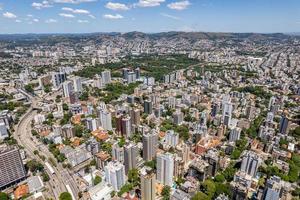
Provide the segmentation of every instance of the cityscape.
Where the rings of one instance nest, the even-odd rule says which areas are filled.
[[[57,0],[26,2],[31,9],[44,14],[28,16],[28,20],[20,19],[24,12],[18,8],[28,9],[21,3],[16,6],[16,11],[9,11],[11,4],[5,0],[0,5],[0,25],[4,26],[0,34],[0,200],[20,199],[37,200],[238,200],[300,200],[300,34],[292,29],[281,31],[283,27],[265,32],[254,30],[237,31],[228,25],[229,31],[200,30],[196,27],[192,30],[172,30],[162,31],[156,27],[168,22],[148,21],[137,30],[126,31],[126,22],[118,29],[107,31],[100,30],[87,32],[79,25],[73,33],[69,23],[88,24],[94,23],[87,20],[99,20],[92,7],[88,10],[83,9],[86,4],[95,5],[101,0]],[[188,9],[200,9],[197,1],[142,0],[117,2],[109,0],[101,3],[105,9],[120,12],[135,12],[139,9],[165,9],[158,14],[179,22],[178,27],[184,25],[184,12],[198,16]],[[77,21],[65,21],[66,25],[57,25],[54,31],[38,25],[46,15],[46,24],[61,23],[48,13],[46,9],[63,10],[57,16]],[[125,20],[129,14],[104,14],[101,18],[111,20]],[[168,14],[169,10],[182,13],[181,18]],[[201,5],[206,9],[218,2],[212,0],[212,4]],[[133,17],[148,17],[146,11]],[[24,33],[17,25],[24,26]],[[87,18],[79,19],[78,15],[83,15]],[[147,31],[153,25],[153,31]],[[282,10],[290,9],[283,6]]]

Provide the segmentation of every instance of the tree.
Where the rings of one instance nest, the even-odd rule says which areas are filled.
[[[42,174],[42,178],[44,182],[46,182],[50,180],[50,178],[48,174],[44,172]]]
[[[224,175],[220,174],[219,174],[217,175],[216,175],[214,180],[217,182],[222,183],[226,180],[225,179]]]
[[[139,171],[136,169],[130,169],[128,172],[128,180],[133,186],[137,186],[139,182]]]
[[[163,200],[169,200],[170,198],[170,190],[171,190],[170,186],[167,186],[167,185],[163,187],[161,195],[163,196]]]
[[[102,178],[100,176],[96,175],[94,179],[94,185],[96,185],[102,182]]]
[[[71,194],[67,192],[64,192],[60,194],[59,199],[60,200],[72,200],[72,198]]]
[[[28,84],[24,86],[24,88],[27,92],[32,93],[34,92],[33,85],[32,84]]]
[[[26,165],[31,172],[43,171],[44,170],[44,166],[36,160],[35,159],[33,160],[28,161]]]
[[[192,198],[192,200],[210,200],[208,196],[204,193],[202,192],[197,192]]]
[[[213,197],[216,190],[216,188],[215,183],[211,180],[205,180],[201,185],[201,187],[206,195],[210,198],[212,198]]]
[[[6,193],[2,192],[0,192],[0,200],[8,200],[9,198],[9,197]]]

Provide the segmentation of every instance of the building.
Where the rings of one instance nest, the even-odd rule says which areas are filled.
[[[83,88],[82,87],[82,82],[81,77],[74,77],[73,80],[74,91],[77,92],[81,92]]]
[[[264,192],[263,199],[264,200],[279,200],[281,195],[282,186],[280,177],[274,176],[273,176],[267,180]]]
[[[131,123],[137,126],[140,125],[140,110],[138,109],[131,109],[130,112]]]
[[[157,181],[162,184],[165,185],[167,185],[171,187],[173,184],[174,163],[174,158],[173,154],[169,153],[164,153],[166,154],[159,154],[156,159],[157,163]]]
[[[113,144],[112,149],[112,159],[118,161],[122,163],[124,162],[124,148],[119,146],[117,142]]]
[[[290,123],[288,118],[287,117],[283,115],[281,118],[279,126],[279,132],[282,134],[287,134],[288,132],[289,127],[289,123]]]
[[[8,186],[17,183],[22,180],[26,177],[26,173],[21,157],[20,153],[18,148],[13,147],[9,147],[5,145],[1,146],[0,147],[0,189],[3,189]]]
[[[229,139],[230,142],[234,142],[240,139],[241,129],[242,128],[237,127],[233,127],[235,128],[232,128],[230,132]]]
[[[259,166],[261,162],[261,160],[258,155],[254,152],[250,151],[246,151],[242,157],[241,171],[244,172],[249,175],[253,177],[255,177]]]
[[[166,132],[165,139],[165,143],[170,146],[172,147],[176,147],[178,145],[179,141],[179,134],[177,133],[173,130],[169,130]]]
[[[62,83],[65,81],[66,81],[67,78],[66,73],[62,72],[56,72],[52,74],[52,84],[54,88],[58,88],[61,84]]]
[[[148,114],[152,114],[153,110],[153,106],[151,101],[149,100],[145,100],[144,103],[144,113]]]
[[[0,141],[4,140],[5,138],[9,137],[9,134],[6,126],[4,122],[0,122]]]
[[[86,125],[87,129],[91,130],[89,131],[94,131],[98,128],[98,124],[96,119],[89,117],[90,118],[86,118]]]
[[[125,186],[126,181],[125,174],[125,170],[124,165],[117,161],[112,161],[107,164],[104,169],[105,173],[105,178],[108,183],[111,184],[115,191],[119,191],[124,184]]]
[[[132,119],[128,116],[121,119],[121,134],[127,138],[130,138],[132,133],[131,120]]]
[[[232,104],[229,102],[225,102],[223,108],[222,116],[222,120],[224,124],[224,125],[229,126],[230,122],[231,124],[232,112],[233,107]]]
[[[128,171],[132,169],[136,168],[137,164],[138,149],[136,145],[132,143],[130,143],[124,147],[124,161],[125,169],[125,173],[128,174]]]
[[[142,139],[143,145],[143,159],[146,161],[150,161],[154,159],[155,158],[158,145],[158,136],[156,132],[154,131],[144,134]]]
[[[142,173],[140,177],[141,177],[141,199],[144,200],[155,200],[155,192],[156,194],[155,187],[156,180],[155,175],[155,173],[151,172],[144,172],[146,173]]]
[[[73,94],[74,90],[73,83],[70,81],[65,81],[63,84],[63,89],[64,97],[69,98],[71,94],[72,92]]]
[[[174,124],[178,125],[182,124],[182,123],[184,119],[184,114],[180,111],[176,111],[173,115],[173,120]]]
[[[90,152],[91,152],[92,155],[96,155],[99,151],[100,153],[100,145],[99,143],[96,139],[92,138],[94,139],[90,139],[85,143],[86,147],[86,150]]]
[[[104,70],[106,71],[101,72],[102,81],[103,85],[105,85],[111,83],[111,72],[108,70]]]
[[[105,130],[111,131],[112,129],[112,119],[111,114],[108,110],[104,109],[101,109],[99,112],[100,123],[101,127]]]

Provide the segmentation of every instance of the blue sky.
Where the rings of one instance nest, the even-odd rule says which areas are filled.
[[[260,32],[264,33],[277,32],[300,32],[300,0],[0,0],[0,33],[77,33],[100,32],[126,32],[133,31],[152,32],[175,31],[196,31],[219,32]]]

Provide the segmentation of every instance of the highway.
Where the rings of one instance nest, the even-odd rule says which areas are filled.
[[[32,108],[37,108],[37,100],[30,95],[26,93],[31,101],[31,105],[28,110],[23,116],[15,127],[14,137],[17,141],[19,145],[23,146],[25,150],[29,157],[37,160],[45,165],[45,163],[49,158],[55,159],[51,152],[49,152],[48,148],[42,143],[32,136],[31,131],[31,123],[34,117],[38,112]],[[78,192],[80,191],[76,182],[76,181],[69,170],[62,167],[62,163],[57,163],[56,166],[52,166],[56,174],[51,174],[47,168],[45,167],[50,178],[48,183],[50,186],[50,191],[53,195],[55,199],[58,199],[60,193],[67,191],[66,185],[69,185],[72,191],[74,196],[77,197]],[[47,158],[44,162],[38,155],[33,154],[36,149],[40,155],[43,155]],[[24,90],[22,93],[24,94]]]

